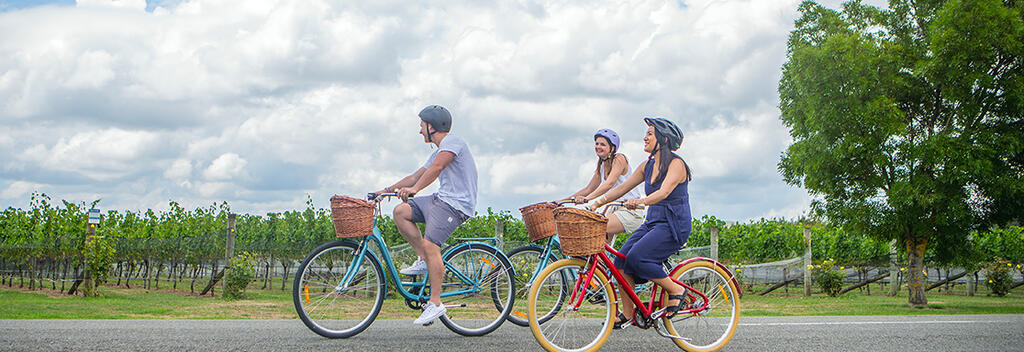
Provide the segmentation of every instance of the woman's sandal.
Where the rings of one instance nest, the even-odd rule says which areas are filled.
[[[623,313],[619,312],[617,316],[617,318],[613,325],[613,329],[617,330],[621,329],[623,328],[621,327],[629,321],[628,319]]]
[[[680,301],[675,305],[665,307],[666,312],[665,317],[669,318],[673,318],[679,311],[683,309],[685,304],[686,294],[672,295],[668,295],[668,299],[671,300],[675,299]]]

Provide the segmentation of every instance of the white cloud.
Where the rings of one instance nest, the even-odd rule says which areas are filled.
[[[187,180],[191,176],[192,170],[192,161],[185,159],[176,159],[164,172],[164,177],[168,178],[168,179],[181,181],[182,180]]]
[[[76,5],[79,7],[103,7],[125,9],[143,10],[146,8],[146,4],[145,0],[76,0]]]
[[[8,185],[0,194],[0,198],[5,199],[11,199],[11,200],[23,198],[32,192],[40,189],[43,185],[35,183],[23,181],[15,181]]]
[[[205,169],[202,176],[207,180],[216,181],[230,180],[244,174],[245,168],[247,161],[234,153],[224,153],[212,162],[210,166]]]
[[[64,84],[67,88],[100,88],[107,84],[114,78],[115,74],[112,66],[114,57],[105,51],[89,51],[80,56],[74,72],[68,77]]]
[[[159,135],[148,131],[129,131],[113,128],[99,131],[79,132],[69,137],[61,137],[51,148],[39,143],[31,146],[16,157],[23,163],[33,163],[46,168],[80,174],[98,181],[108,180],[126,175],[138,170],[138,163],[147,161],[141,159],[160,144]]]
[[[145,12],[145,1],[89,0],[72,7],[49,6],[0,12],[0,115],[8,130],[0,133],[0,178],[11,195],[44,185],[56,196],[103,197],[108,207],[134,208],[164,204],[169,198],[194,207],[227,200],[236,211],[260,213],[301,207],[307,193],[323,207],[331,194],[358,195],[387,185],[418,169],[432,150],[419,139],[416,113],[426,104],[445,104],[455,115],[454,131],[468,142],[480,168],[480,208],[508,209],[569,194],[587,183],[594,165],[591,134],[599,128],[617,129],[633,168],[641,162],[642,116],[666,116],[676,121],[688,136],[681,152],[694,169],[693,200],[695,214],[708,213],[736,221],[771,214],[795,214],[806,208],[804,191],[784,185],[774,166],[790,138],[778,120],[777,81],[798,4],[796,0],[585,2],[532,1],[435,4],[400,1],[349,2],[193,0]]]

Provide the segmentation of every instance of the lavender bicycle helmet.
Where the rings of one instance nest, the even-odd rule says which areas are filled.
[[[620,139],[618,134],[612,130],[608,129],[601,129],[595,133],[594,138],[600,137],[604,137],[609,140],[610,144],[617,150],[620,143]]]

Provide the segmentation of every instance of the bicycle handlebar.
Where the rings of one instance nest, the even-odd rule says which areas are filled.
[[[395,192],[388,192],[379,194],[372,192],[371,192],[367,194],[367,200],[371,201],[380,198],[394,197],[398,197],[398,194]],[[415,193],[411,193],[410,192],[409,197],[411,197],[415,196]]]
[[[621,207],[629,209],[630,207],[627,206],[625,201],[614,201],[608,203],[603,206],[604,210],[600,213],[605,216],[607,212],[611,207]],[[644,209],[645,207],[644,205],[640,205],[634,208],[635,209]]]

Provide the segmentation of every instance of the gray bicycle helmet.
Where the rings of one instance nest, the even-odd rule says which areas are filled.
[[[418,115],[421,119],[429,124],[438,132],[449,132],[452,125],[452,118],[450,112],[444,107],[437,105],[431,105],[424,108]]]
[[[677,150],[681,145],[683,138],[683,134],[676,124],[665,118],[655,118],[645,117],[644,121],[648,126],[653,126],[657,134],[663,136],[666,140],[666,147],[673,151]]]

